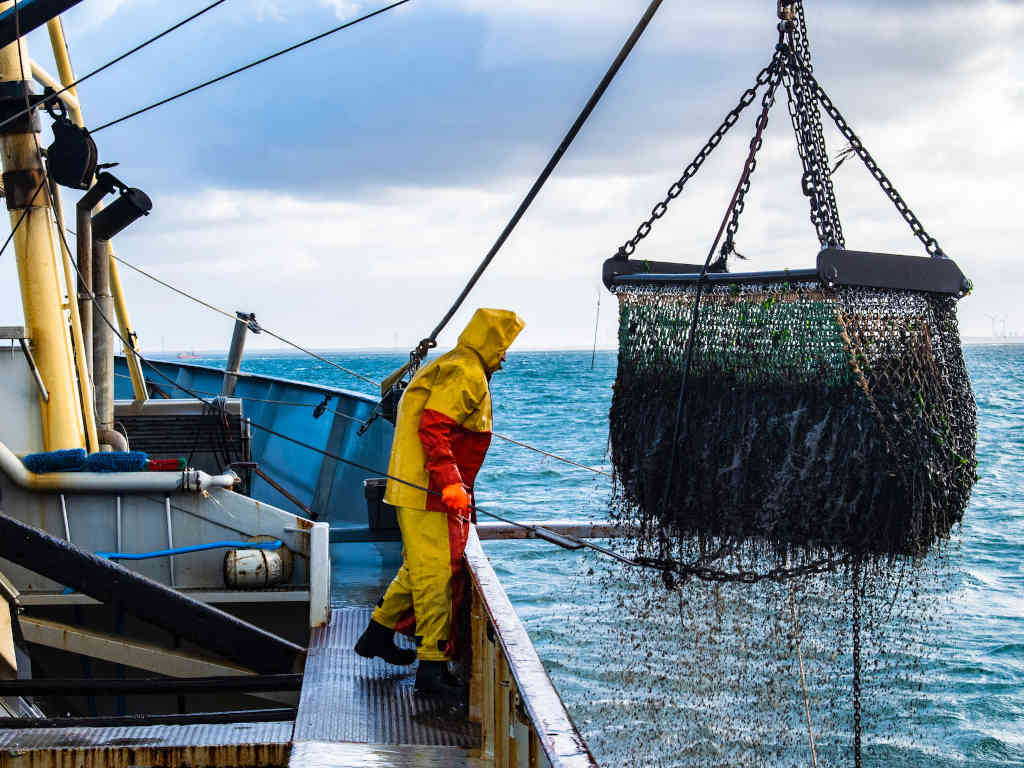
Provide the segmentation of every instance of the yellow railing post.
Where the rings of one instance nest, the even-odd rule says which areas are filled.
[[[48,392],[48,399],[40,401],[44,442],[47,450],[82,448],[86,445],[81,406],[75,378],[75,367],[58,273],[55,239],[47,190],[42,188],[45,178],[30,114],[21,132],[0,135],[6,199],[12,227],[18,226],[13,238],[26,327],[39,372]],[[22,84],[31,80],[30,63],[26,42],[24,38],[0,49],[0,81],[14,93],[24,93]],[[13,2],[1,2],[0,11],[13,7]]]
[[[108,243],[107,247],[110,260],[110,279],[115,311],[121,336],[136,349],[137,337],[132,326],[121,281],[119,275],[113,245]],[[48,21],[47,27],[61,83],[65,88],[75,80],[60,16]],[[145,381],[138,358],[131,354],[131,350],[126,350],[126,360],[136,401],[146,401],[148,397]],[[79,126],[84,126],[84,119],[76,89],[72,87],[69,91],[80,106],[69,110],[72,121]],[[97,206],[97,210],[102,210],[102,203]]]

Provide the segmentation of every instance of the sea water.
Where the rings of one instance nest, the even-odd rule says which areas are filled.
[[[868,765],[1024,766],[1024,501],[1020,490],[1024,482],[1024,346],[971,346],[965,350],[979,409],[978,459],[980,476],[963,526],[948,549],[948,619],[926,642],[929,649],[922,680],[911,689],[895,679],[886,706],[914,737],[891,737],[871,750],[873,733],[866,733]],[[617,616],[607,593],[609,581],[595,575],[603,566],[592,553],[567,552],[540,541],[488,542],[484,546],[574,719],[602,765],[673,765],[672,739],[657,737],[665,722],[650,722],[641,696],[671,696],[682,682],[668,675],[639,689],[629,682],[627,649],[615,646]],[[614,352],[513,352],[493,381],[494,430],[603,471],[609,471],[607,418],[616,364]],[[495,439],[477,483],[480,504],[519,520],[603,520],[608,514],[610,479]],[[251,354],[243,366],[244,370],[371,392],[367,385],[309,357]],[[329,355],[340,364],[380,380],[404,361],[403,353],[341,352]],[[651,623],[650,632],[678,632],[678,620],[667,606],[665,620]],[[785,764],[809,765],[807,755],[801,753]],[[709,755],[707,765],[722,763]]]

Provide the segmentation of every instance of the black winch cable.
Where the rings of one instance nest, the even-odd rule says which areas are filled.
[[[312,37],[306,39],[230,71],[208,80],[103,124],[92,130],[93,134],[142,114],[224,80],[288,53],[323,39],[336,33],[412,1],[410,0],[400,0],[344,23]]]
[[[662,0],[652,0],[602,79],[597,86],[573,124],[497,239],[452,305],[428,337],[421,342],[412,354],[417,366],[426,355],[428,350],[436,346],[437,338],[461,306],[522,218],[580,131],[661,5]]]
[[[151,37],[129,50],[84,75],[57,91],[45,97],[37,106],[44,106],[55,101],[62,94],[100,73],[153,43],[227,1],[228,0],[217,0],[182,20]],[[29,113],[32,108],[27,108],[7,118],[0,123],[0,128]]]
[[[631,566],[663,570],[668,566],[658,562],[626,557],[606,547],[575,537],[556,533],[541,526],[526,524],[487,510],[477,505],[470,505],[472,510],[482,515],[530,532],[538,538],[571,550],[586,548]],[[441,497],[439,492],[323,449],[250,419],[252,427],[350,467],[403,484],[431,495]],[[214,412],[219,412],[221,407],[216,399],[210,401],[166,374],[128,343],[117,327],[95,302],[94,311],[121,343],[126,352],[133,355],[143,364],[163,379],[170,385],[202,403]],[[64,247],[70,250],[64,229],[57,226]],[[76,262],[72,261],[73,267],[80,278],[82,274]],[[84,287],[86,295],[96,299],[90,288]],[[46,187],[52,205],[52,192],[47,184],[41,184]],[[41,164],[43,159],[37,144]]]
[[[236,320],[236,315],[190,293],[115,255],[117,261],[162,286],[212,311],[232,320]],[[260,324],[260,331],[313,358],[376,387],[380,388],[380,382],[331,360],[276,333]],[[611,473],[573,460],[529,444],[503,434],[492,431],[492,436],[502,440],[571,466],[611,478]],[[278,401],[263,401],[262,402],[276,402],[280,404],[316,407],[308,404]],[[357,420],[362,426],[369,426],[370,421]],[[346,418],[352,418],[338,412],[334,412]],[[259,401],[259,398],[245,398],[250,400]]]
[[[31,198],[28,205],[23,209],[21,214],[12,228],[11,231],[0,248],[0,256],[4,253],[6,249],[13,239],[36,199],[45,182],[44,179],[37,187]]]

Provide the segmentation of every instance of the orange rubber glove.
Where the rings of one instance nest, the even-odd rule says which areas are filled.
[[[443,504],[450,510],[458,513],[463,516],[468,512],[470,505],[470,497],[462,483],[454,483],[443,488],[441,496]]]

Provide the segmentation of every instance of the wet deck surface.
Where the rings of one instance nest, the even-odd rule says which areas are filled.
[[[470,756],[470,752],[463,748],[451,747],[364,745],[306,742],[293,746],[290,765],[306,768],[365,768],[369,766],[376,768],[491,768],[492,764]]]
[[[293,738],[294,744],[290,765],[330,768],[347,768],[351,766],[483,766],[469,756],[479,745],[479,729],[467,721],[451,720],[441,702],[413,694],[415,667],[395,667],[378,659],[366,660],[353,653],[353,646],[370,619],[371,608],[360,606],[335,606],[329,627],[315,629],[311,637]]]

